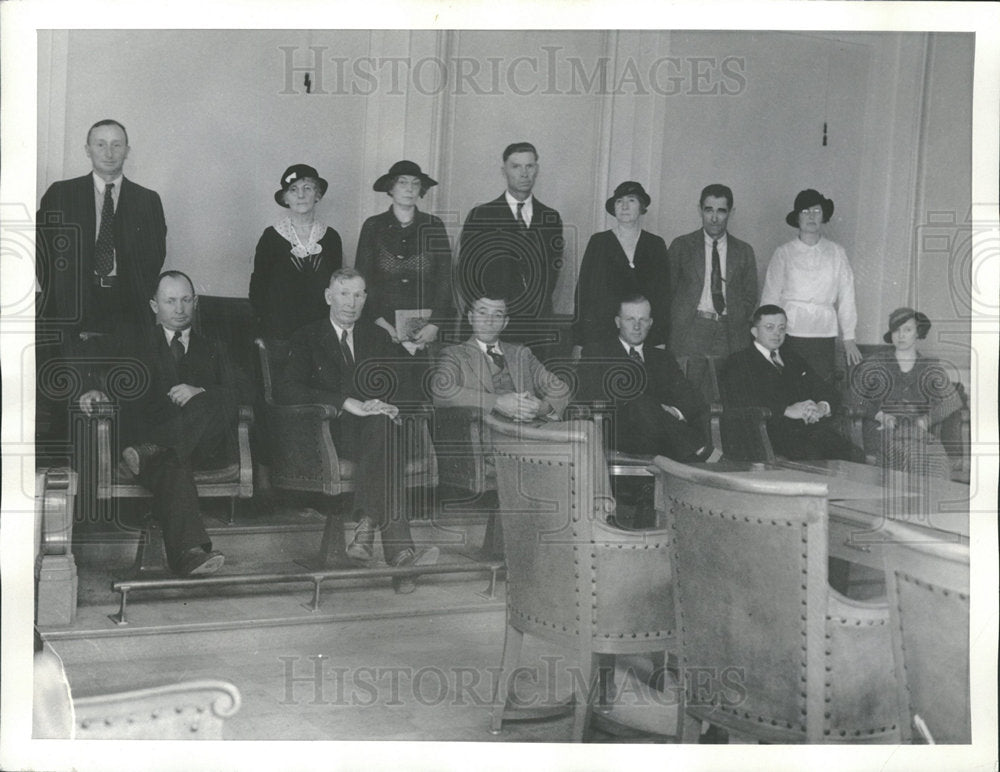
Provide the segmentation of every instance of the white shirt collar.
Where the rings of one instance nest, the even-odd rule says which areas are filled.
[[[619,336],[619,342],[623,347],[626,353],[628,353],[630,349],[634,348],[644,359],[644,355],[643,351],[644,343],[642,343],[635,345],[628,343]]]
[[[533,194],[529,194],[527,198],[523,202],[518,201],[507,189],[504,194],[508,205],[513,215],[516,217],[518,204],[523,203],[522,215],[530,225],[531,218],[533,214]]]
[[[181,331],[181,341],[186,350],[189,348],[191,329],[190,327]],[[172,341],[176,331],[165,328],[161,324],[161,329],[169,346]]]
[[[99,194],[103,196],[106,184],[109,184],[95,172],[92,172],[92,177],[96,189]],[[124,175],[123,174],[108,182],[114,183],[113,195],[116,195],[121,189],[121,184]]]
[[[348,340],[353,343],[353,324],[351,328],[347,328],[343,327],[337,323],[330,319],[330,322],[336,333],[338,340],[342,338],[344,330],[346,330],[348,334]]]
[[[704,243],[709,247],[711,247],[712,243],[715,239],[708,234],[703,228]],[[728,233],[727,231],[717,238],[718,246],[721,247],[727,243],[727,237]]]
[[[481,351],[485,355],[487,352],[487,348],[490,346],[494,347],[495,350],[502,355],[503,353],[499,339],[495,342],[491,344],[488,344],[476,338],[476,341]]]
[[[771,351],[757,341],[755,339],[753,342],[758,351],[771,363]],[[776,350],[778,354],[780,360],[780,350]]]

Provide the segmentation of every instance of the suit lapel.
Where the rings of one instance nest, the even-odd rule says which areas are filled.
[[[465,352],[470,368],[481,385],[484,391],[490,393],[494,393],[494,386],[485,357],[474,337],[465,342]]]

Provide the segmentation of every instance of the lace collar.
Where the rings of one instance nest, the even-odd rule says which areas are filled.
[[[296,257],[301,258],[322,253],[322,246],[318,243],[326,233],[327,225],[321,221],[315,220],[312,226],[307,242],[303,244],[293,226],[290,217],[285,217],[274,226],[277,232],[291,244],[291,253]]]

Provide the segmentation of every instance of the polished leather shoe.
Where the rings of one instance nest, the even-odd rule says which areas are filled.
[[[440,552],[439,548],[435,546],[417,552],[412,548],[407,548],[400,552],[393,560],[391,564],[394,568],[406,567],[411,565],[422,566],[436,565]],[[407,576],[403,577],[394,577],[392,582],[394,590],[397,594],[410,594],[416,590],[415,577]]]
[[[216,572],[223,566],[225,558],[221,552],[215,551],[207,551],[200,547],[192,547],[184,552],[178,561],[176,573],[180,576],[187,577],[208,575]]]
[[[373,559],[374,551],[373,547],[376,528],[374,521],[371,518],[363,517],[356,525],[353,539],[351,543],[346,549],[346,554],[353,559],[363,561],[369,561]]]
[[[138,477],[143,467],[153,458],[163,452],[164,448],[151,442],[146,442],[125,448],[122,454],[123,461],[129,470],[134,476]]]

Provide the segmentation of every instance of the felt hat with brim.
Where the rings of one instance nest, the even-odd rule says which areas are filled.
[[[927,333],[931,327],[931,323],[928,317],[923,313],[908,307],[902,307],[894,310],[889,317],[889,329],[883,336],[884,343],[891,343],[892,334],[904,324],[911,319],[916,320],[918,336],[921,339],[925,338]]]
[[[786,215],[786,222],[789,226],[799,228],[799,213],[816,205],[821,205],[823,212],[823,222],[828,222],[832,216],[834,209],[834,202],[817,191],[813,189],[806,189],[797,194],[792,211]]]
[[[274,195],[274,199],[281,207],[289,208],[284,200],[284,196],[290,186],[300,179],[309,178],[316,180],[320,190],[320,197],[324,196],[328,188],[328,182],[320,176],[314,167],[304,164],[297,164],[287,168],[282,175],[279,183],[281,187]]]
[[[403,176],[411,176],[418,177],[421,181],[422,193],[429,188],[437,185],[438,183],[422,171],[419,165],[411,161],[403,160],[393,164],[388,172],[379,177],[373,185],[373,190],[380,192],[389,192],[396,178]]]
[[[616,200],[628,196],[635,196],[641,203],[643,210],[648,209],[651,199],[640,183],[635,181],[625,181],[617,186],[612,196],[606,201],[605,208],[610,215],[614,216],[615,210],[614,205]]]

